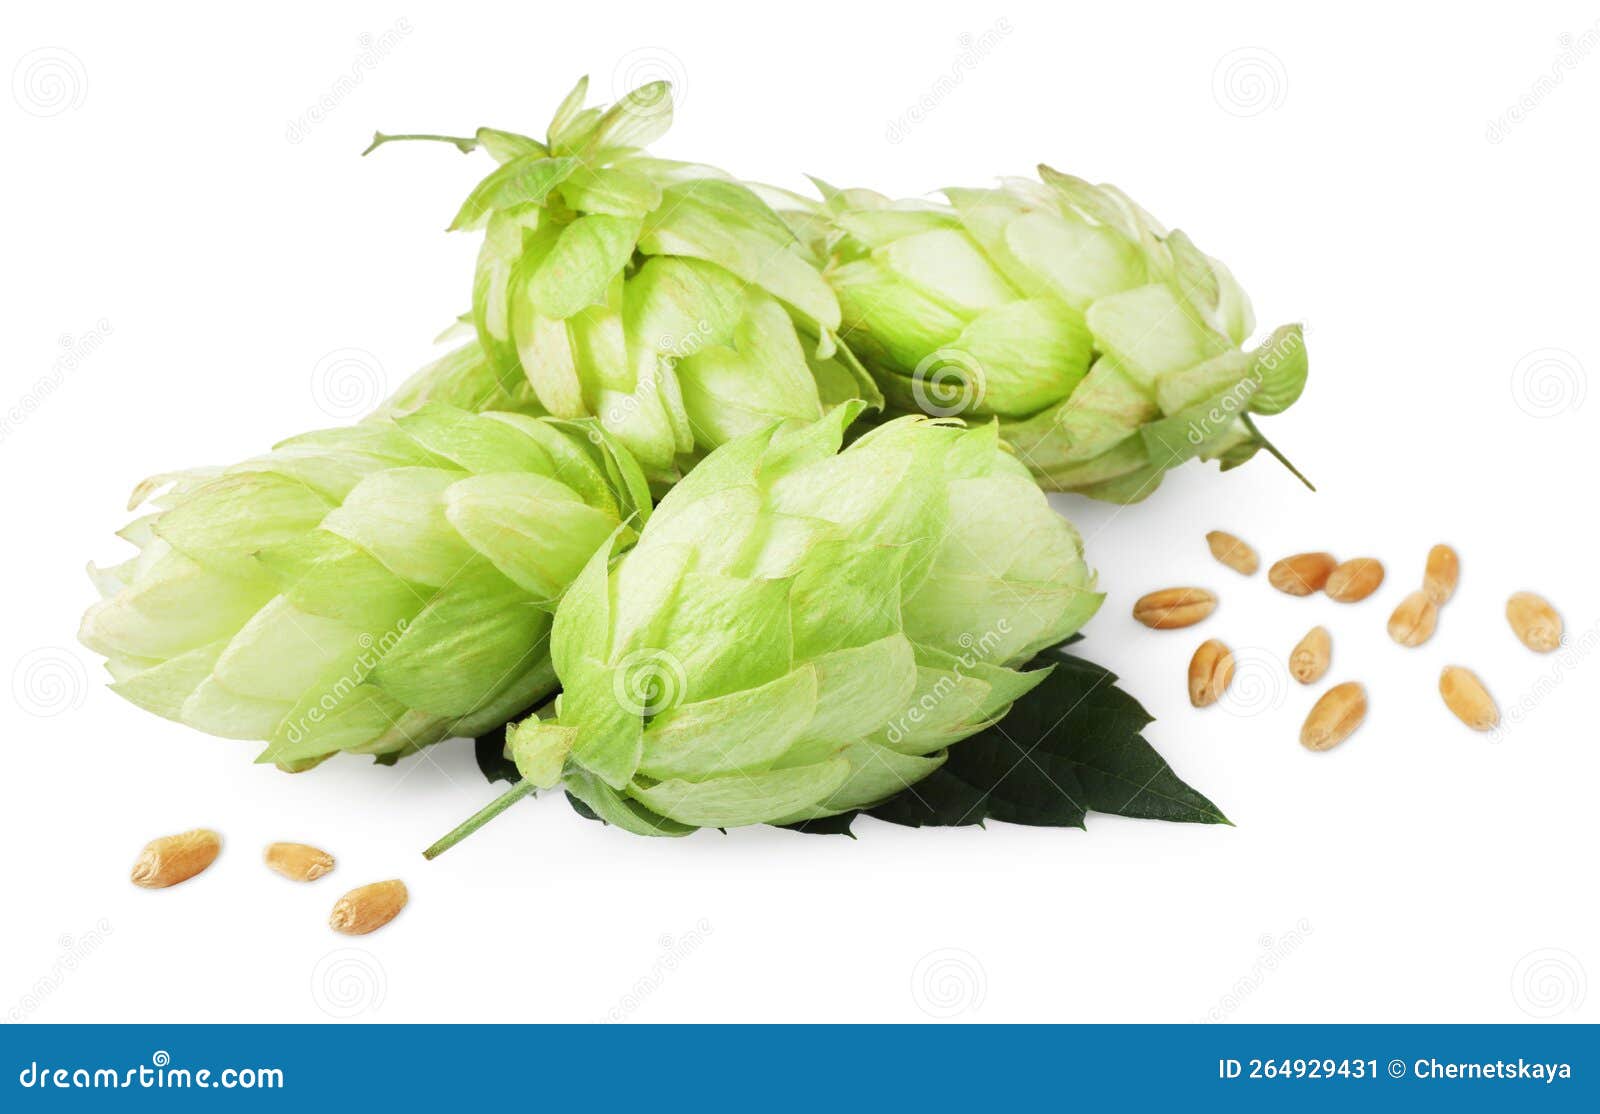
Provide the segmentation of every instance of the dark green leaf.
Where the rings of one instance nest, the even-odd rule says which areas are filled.
[[[1016,703],[1002,722],[952,747],[948,761],[933,774],[866,813],[876,818],[905,826],[980,826],[989,820],[1037,826],[1084,828],[1088,812],[1189,823],[1231,823],[1211,801],[1181,780],[1141,735],[1152,718],[1107,669],[1065,651],[1077,638],[1042,653],[1032,667],[1054,666],[1050,677]],[[477,739],[478,764],[488,779],[515,783],[520,775],[503,755],[504,728]],[[857,812],[786,826],[803,833],[849,835]],[[589,819],[599,819],[580,801],[567,794],[574,809]]]
[[[1034,666],[1055,665],[1051,676],[1016,704],[1003,722],[951,747],[949,760],[936,772],[867,813],[875,818],[910,826],[948,826],[980,824],[987,820],[1042,826],[1083,827],[1088,811],[1192,823],[1229,823],[1217,807],[1179,778],[1140,734],[1151,719],[1138,702],[1116,685],[1116,677],[1105,669],[1056,647],[1040,656]],[[793,827],[811,833],[848,833],[853,815]]]
[[[476,738],[475,743],[475,757],[480,770],[489,782],[504,781],[513,785],[522,779],[515,765],[505,754],[506,732],[510,725],[520,721],[527,713],[523,713],[506,724]]]
[[[830,834],[845,835],[855,839],[854,833],[849,828],[859,814],[858,812],[848,812],[840,815],[813,820],[809,820],[789,825],[780,825],[786,829],[803,832],[809,834]]]
[[[587,819],[604,822],[585,802],[569,792],[565,794],[568,802],[577,813]]]

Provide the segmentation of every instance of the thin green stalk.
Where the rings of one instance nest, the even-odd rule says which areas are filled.
[[[1301,473],[1272,442],[1261,433],[1249,415],[1245,415],[1242,422],[1264,449],[1284,466],[1288,471],[1313,492],[1317,490],[1308,478]]]
[[[365,156],[385,143],[399,141],[421,141],[444,142],[452,145],[465,154],[475,150],[479,141],[473,137],[458,137],[429,134],[410,134],[388,135],[375,131],[372,142],[361,154]]]
[[[513,804],[534,792],[534,786],[524,779],[433,844],[423,852],[425,859],[431,861],[488,823]]]

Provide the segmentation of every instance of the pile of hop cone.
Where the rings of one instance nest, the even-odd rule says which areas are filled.
[[[523,780],[454,839],[533,789],[561,786],[607,822],[644,835],[806,820],[871,806],[920,781],[1045,677],[1034,655],[1073,636],[1101,603],[1074,528],[1048,505],[1045,490],[1129,503],[1149,495],[1167,470],[1195,456],[1233,468],[1269,445],[1254,422],[1295,402],[1308,366],[1300,328],[1281,328],[1250,349],[1251,306],[1229,270],[1119,192],[1053,171],[919,202],[821,185],[815,200],[648,153],[672,122],[670,89],[650,83],[606,108],[586,107],[586,80],[561,103],[543,139],[486,127],[467,137],[378,135],[373,143],[437,139],[494,161],[450,226],[482,236],[470,293],[470,340],[412,378],[376,413],[353,426],[296,436],[241,464],[162,475],[139,485],[133,504],[152,508],[121,531],[138,554],[92,574],[103,598],[84,615],[81,640],[104,657],[116,692],[146,710],[221,737],[264,741],[258,760],[301,771],[343,751],[388,762],[444,739],[507,727],[507,751]]]

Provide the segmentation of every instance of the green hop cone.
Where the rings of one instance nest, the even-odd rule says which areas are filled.
[[[525,780],[509,796],[560,783],[603,818],[634,833],[674,836],[701,827],[797,822],[875,804],[933,772],[952,745],[994,723],[1049,671],[1016,668],[1077,630],[1101,604],[1074,529],[1051,509],[1025,469],[1001,448],[994,423],[971,429],[915,416],[888,422],[839,452],[844,430],[861,407],[848,403],[812,424],[791,423],[734,440],[712,453],[662,500],[636,544],[618,558],[622,538],[597,553],[563,600],[555,621],[551,650],[563,687],[552,719],[530,718],[508,732],[508,749]],[[434,847],[433,854],[473,829],[482,815]]]
[[[122,564],[90,572],[104,598],[84,616],[80,638],[106,659],[116,693],[150,711],[217,736],[267,741],[259,760],[299,770],[341,750],[391,759],[444,738],[486,730],[546,697],[556,684],[547,641],[557,601],[596,550],[648,516],[648,490],[639,467],[598,432],[513,413],[472,413],[434,401],[406,414],[295,437],[235,467],[158,476],[137,488],[129,509],[151,500],[157,508],[120,532],[140,553]]]
[[[370,417],[394,417],[417,409],[428,403],[440,403],[473,413],[494,411],[543,416],[544,411],[519,369],[509,373],[495,369],[475,340],[461,345],[416,372],[401,385]],[[460,325],[444,333],[440,340],[449,339]]]
[[[1249,301],[1226,267],[1198,250],[1181,231],[1167,232],[1122,193],[1040,167],[1042,181],[1011,179],[998,189],[947,189],[948,204],[897,202],[866,190],[837,190],[819,183],[826,202],[820,212],[791,214],[791,225],[809,238],[842,305],[843,336],[873,373],[893,410],[999,418],[1002,434],[1045,487],[1121,502],[1137,501],[1152,492],[1167,469],[1196,456],[1236,467],[1263,446],[1278,455],[1256,430],[1251,416],[1280,413],[1299,398],[1308,364],[1300,326],[1281,328],[1251,352],[1241,348],[1254,327]]]
[[[644,85],[605,109],[583,107],[588,85],[584,78],[560,106],[544,140],[485,128],[471,137],[377,136],[372,146],[407,138],[444,139],[465,151],[482,147],[500,164],[472,190],[450,228],[483,230],[470,318],[492,369],[501,376],[523,375],[546,413],[563,418],[595,417],[624,444],[659,486],[675,482],[706,450],[784,419],[815,420],[833,403],[854,397],[882,403],[871,377],[835,341],[841,315],[837,300],[788,226],[753,189],[712,168],[650,157],[642,149],[666,132],[673,116],[670,89],[664,81]]]

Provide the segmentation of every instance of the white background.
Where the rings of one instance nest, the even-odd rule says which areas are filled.
[[[1324,19],[1279,5],[940,4],[692,5],[606,4],[200,6],[8,5],[0,19],[2,185],[4,616],[0,623],[0,801],[7,891],[0,923],[0,1015],[31,1020],[787,1020],[1331,1021],[1596,1020],[1600,946],[1592,815],[1600,755],[1592,696],[1600,676],[1594,481],[1600,398],[1585,398],[1600,352],[1595,273],[1600,12],[1591,5],[1522,4],[1493,16],[1358,3]],[[105,692],[97,660],[74,642],[88,559],[119,560],[125,492],[147,473],[250,456],[284,435],[345,420],[430,357],[430,339],[466,304],[475,240],[442,229],[488,160],[422,144],[356,157],[374,130],[466,132],[483,123],[538,133],[573,79],[586,70],[603,99],[653,76],[676,78],[682,109],[658,151],[801,189],[803,172],[907,195],[1029,171],[1037,161],[1120,186],[1229,264],[1253,296],[1261,326],[1307,321],[1313,374],[1302,402],[1268,431],[1320,485],[1313,497],[1265,457],[1234,474],[1190,464],[1144,504],[1122,510],[1065,498],[1110,596],[1083,644],[1159,717],[1148,739],[1238,826],[1197,827],[1091,816],[1087,832],[1014,828],[912,831],[863,820],[855,842],[762,830],[645,841],[578,819],[557,796],[525,803],[433,865],[417,851],[493,795],[459,741],[387,770],[344,759],[297,778],[251,764],[252,744],[217,741],[142,713]],[[1221,526],[1252,540],[1268,559],[1312,547],[1385,560],[1390,581],[1362,605],[1285,598],[1210,561],[1202,534]],[[1335,633],[1334,679],[1367,683],[1371,718],[1342,749],[1311,755],[1295,739],[1313,695],[1281,673],[1289,647],[1317,621]],[[1382,631],[1433,542],[1462,552],[1463,582],[1429,645],[1402,651]],[[200,824],[221,830],[227,848],[209,873],[170,892],[136,891],[126,871],[147,838]],[[327,910],[346,887],[394,875],[411,886],[412,904],[391,927],[353,943],[328,932]],[[1252,664],[1231,708],[1189,709],[1183,668],[1204,636],[1223,637]],[[1449,661],[1477,669],[1516,723],[1495,743],[1448,716],[1434,684]],[[1155,634],[1128,618],[1136,596],[1178,582],[1213,586],[1224,602],[1203,628]],[[1506,595],[1537,588],[1563,609],[1574,650],[1540,658],[1513,641],[1501,613]],[[263,870],[259,848],[274,838],[318,842],[340,858],[333,877],[299,888]],[[392,46],[363,69],[361,35]]]

